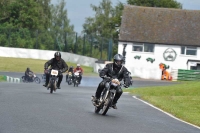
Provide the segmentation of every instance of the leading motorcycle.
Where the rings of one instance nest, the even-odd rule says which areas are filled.
[[[53,93],[53,90],[55,92],[57,88],[57,77],[59,72],[57,71],[59,70],[52,69],[47,72],[50,73],[50,79],[48,84],[47,87],[48,91],[50,88],[50,93]]]
[[[118,86],[122,86],[122,85],[119,80],[115,78],[113,79],[114,78],[105,77],[104,79],[108,80],[107,81],[105,85],[105,87],[101,94],[98,104],[97,105],[95,101],[94,103],[94,96],[92,96],[92,102],[95,107],[95,113],[99,113],[99,111],[102,115],[106,115],[107,112],[109,108],[111,108],[113,100],[116,94],[116,90]]]

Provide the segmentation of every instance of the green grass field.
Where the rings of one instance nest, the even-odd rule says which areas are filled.
[[[161,109],[166,111],[171,114],[172,114],[177,117],[190,123],[192,123],[198,126],[200,126],[200,82],[191,81],[189,82],[184,82],[181,84],[174,85],[170,86],[158,87],[150,87],[131,89],[127,89],[123,91],[128,92],[129,92],[133,95],[137,96]]]
[[[44,71],[44,65],[47,60],[28,59],[22,58],[12,58],[4,57],[0,57],[0,63],[1,61],[0,67],[0,71],[13,72],[25,72],[26,68],[29,67],[30,67],[31,70],[36,73],[43,73]],[[82,66],[80,67],[82,67],[84,71],[83,75],[91,76],[95,76],[99,74],[93,72],[93,68],[92,67]],[[68,66],[72,66],[76,67],[76,63],[66,62]]]

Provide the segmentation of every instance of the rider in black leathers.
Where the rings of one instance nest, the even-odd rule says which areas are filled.
[[[34,75],[33,70],[32,72],[28,66],[25,72],[25,78],[27,81],[31,81],[32,77],[33,79],[33,73]]]
[[[60,89],[62,88],[60,88],[60,84],[61,82],[63,77],[62,73],[66,72],[68,70],[68,66],[65,61],[61,58],[61,54],[60,52],[56,52],[54,55],[54,58],[53,58],[45,63],[44,66],[45,71],[46,75],[46,81],[44,85],[43,86],[47,87],[47,86],[49,82],[50,75],[47,70],[50,65],[52,70],[53,69],[60,71],[59,72],[58,79],[57,88]]]
[[[119,54],[116,54],[114,57],[114,62],[112,63],[107,64],[100,72],[99,74],[102,79],[103,77],[103,81],[101,82],[100,83],[96,91],[95,97],[94,97],[93,101],[97,103],[98,104],[100,96],[102,92],[105,87],[106,80],[104,78],[105,76],[113,78],[117,78],[120,82],[123,78],[125,82],[125,87],[128,88],[130,84],[130,80],[129,75],[127,68],[122,65],[123,61],[123,56]],[[120,86],[118,86],[116,94],[114,98],[112,107],[115,109],[117,109],[117,108],[116,104],[118,100],[122,94],[123,92]]]

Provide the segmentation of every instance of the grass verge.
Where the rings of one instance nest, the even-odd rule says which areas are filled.
[[[138,96],[142,99],[171,114],[172,114],[178,118],[179,118],[190,123],[200,126],[200,82],[191,81],[189,82],[184,82],[181,84],[169,86],[149,87],[140,88],[132,89],[127,89],[123,91],[125,92],[129,92],[133,95]]]
[[[0,82],[6,81],[6,80],[5,76],[1,75],[0,76]]]
[[[4,57],[0,57],[0,62],[3,62],[0,65],[0,71],[13,72],[25,72],[26,68],[29,67],[30,67],[31,70],[36,73],[43,73],[44,71],[44,65],[47,60],[28,59],[24,58],[16,58]],[[93,72],[93,68],[92,67],[84,66],[80,66],[82,67],[84,71],[83,75],[92,76],[97,76],[98,74]],[[68,66],[72,66],[76,67],[76,63],[66,62]]]

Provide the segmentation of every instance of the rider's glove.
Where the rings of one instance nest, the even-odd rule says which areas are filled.
[[[46,68],[44,68],[44,73],[47,74],[48,73],[48,69]]]
[[[104,79],[106,76],[104,75],[99,76]]]

